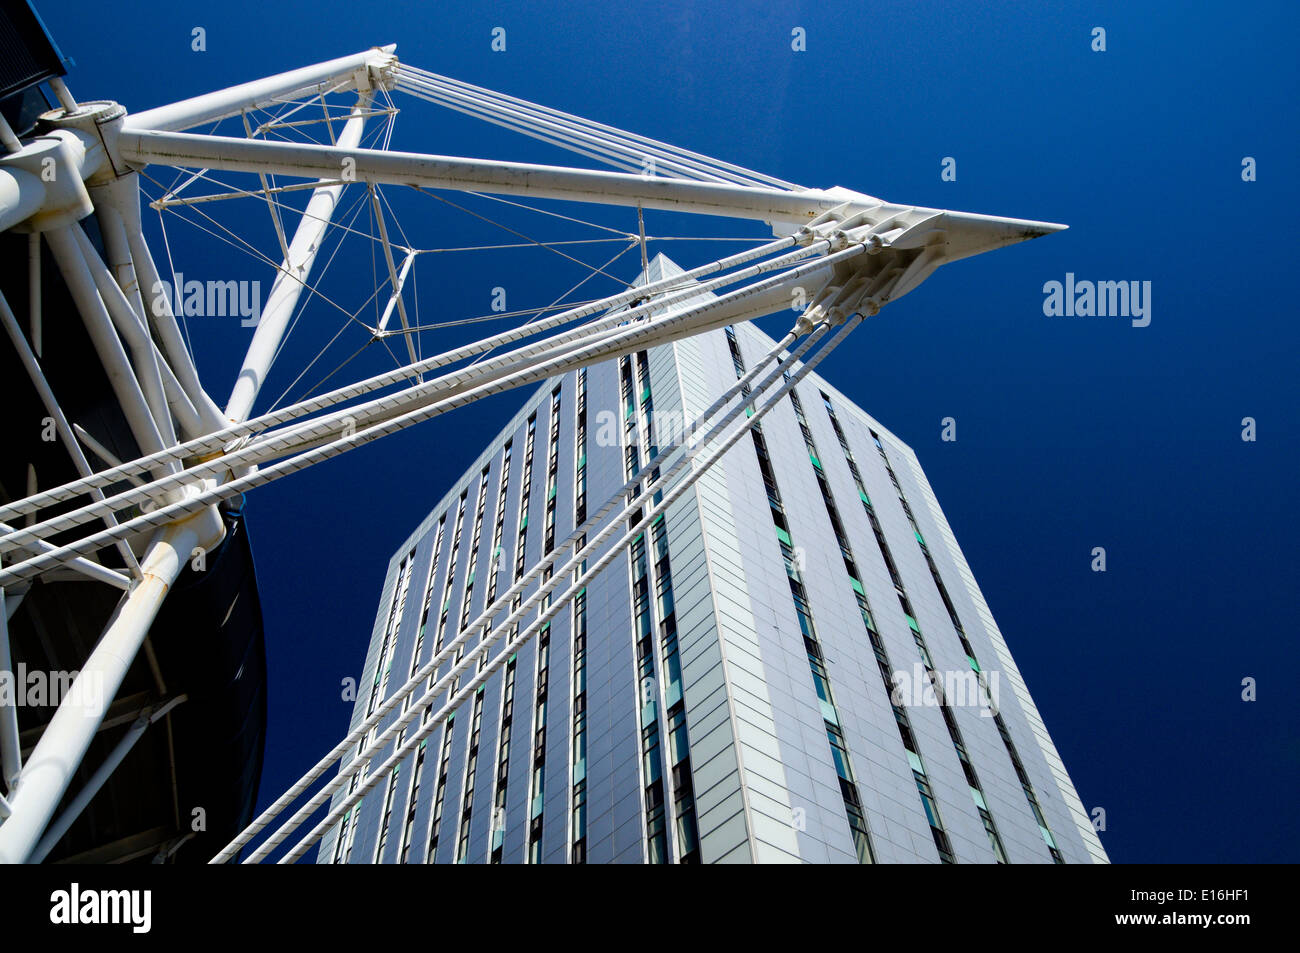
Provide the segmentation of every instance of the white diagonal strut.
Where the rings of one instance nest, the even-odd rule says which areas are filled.
[[[505,331],[424,360],[414,365],[383,373],[363,381],[345,386],[276,411],[269,412],[242,424],[227,426],[207,436],[190,440],[174,448],[138,459],[96,474],[0,507],[0,520],[22,516],[148,471],[160,462],[207,455],[222,450],[226,445],[326,408],[413,378],[418,374],[454,363],[562,326],[604,310],[619,307],[644,296],[664,292],[676,285],[688,282],[746,263],[797,244],[801,237],[791,236],[720,260],[651,284],[630,289],[528,324]],[[760,272],[748,269],[728,277],[735,279],[751,276]],[[678,295],[661,298],[660,303],[678,300]],[[687,290],[691,296],[699,292],[700,286]],[[712,282],[705,287],[718,287]]]
[[[813,261],[705,304],[691,303],[631,328],[617,328],[678,300],[697,298],[700,290],[743,276],[772,270],[779,263],[789,263],[805,251],[785,255],[715,280],[664,295],[660,298],[531,345],[473,365],[400,392],[269,434],[208,462],[198,463],[179,474],[157,479],[141,489],[121,491],[112,498],[112,507],[163,501],[159,491],[177,488],[204,476],[215,476],[231,466],[265,462],[280,452],[294,450],[326,438],[335,438],[345,423],[355,428],[362,424],[390,420],[400,409],[424,404],[440,396],[475,393],[492,382],[527,383],[539,378],[537,368],[564,370],[576,365],[575,350],[606,353],[621,340],[679,327],[671,336],[679,336],[693,326],[690,319],[708,310],[730,305],[728,314],[708,319],[712,325],[727,317],[740,320],[780,308],[789,298],[794,282],[807,276],[812,281],[836,262],[863,253],[865,245],[858,242],[826,258]],[[0,538],[0,550],[39,539],[41,535],[70,529],[100,514],[105,505],[90,504]],[[75,486],[127,475],[137,469],[135,465],[105,471],[90,481],[79,481]],[[422,362],[392,373],[405,377],[431,363]],[[18,512],[31,512],[27,500],[11,508]],[[824,250],[825,242],[813,242],[805,252]],[[39,497],[46,499],[63,495],[52,491]],[[11,507],[2,507],[0,515],[9,514]],[[528,377],[519,376],[529,368]]]
[[[340,412],[302,426],[310,429],[300,443],[327,442],[230,482],[199,489],[185,499],[172,502],[107,529],[0,570],[0,585],[30,577],[56,564],[60,556],[85,554],[106,543],[192,514],[209,505],[350,450],[493,393],[546,379],[555,374],[785,308],[799,276],[824,280],[834,262],[865,253],[866,245],[858,243],[818,261],[715,299],[679,308],[648,322],[634,324],[615,333],[520,366],[512,353],[501,358],[515,367],[489,367],[490,361],[477,366],[490,369],[481,375],[482,382],[440,378],[388,398],[380,398],[361,409]],[[74,517],[70,514],[0,536],[0,548],[21,544],[40,532]],[[168,484],[191,485],[202,479],[202,470],[210,464],[201,464],[189,471],[163,479]],[[247,462],[260,448],[252,447],[227,455],[228,465]],[[129,488],[117,497],[125,500],[143,491]],[[409,403],[416,407],[393,416],[389,405],[402,410]],[[437,393],[450,390],[450,397]]]

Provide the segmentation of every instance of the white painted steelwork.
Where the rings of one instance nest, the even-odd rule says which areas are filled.
[[[0,122],[0,229],[30,232],[32,299],[27,334],[1,298],[4,328],[81,476],[0,506],[0,601],[6,618],[34,578],[68,568],[127,591],[80,671],[109,689],[91,711],[59,707],[28,759],[20,758],[13,708],[0,708],[0,756],[7,793],[0,801],[0,862],[44,858],[145,729],[137,722],[54,827],[49,822],[168,591],[194,548],[219,546],[224,531],[218,505],[246,491],[490,395],[613,357],[786,309],[794,292],[813,291],[786,339],[706,412],[705,420],[722,415],[693,450],[668,446],[631,483],[664,466],[654,488],[690,471],[640,523],[644,525],[681,494],[864,318],[911,290],[942,264],[1059,230],[1056,224],[894,204],[846,188],[809,189],[720,160],[400,63],[387,45],[131,115],[114,103],[79,103],[61,80],[52,85],[61,107],[45,116],[39,136],[23,142]],[[778,238],[670,278],[603,297],[428,357],[417,357],[418,320],[404,296],[419,251],[392,241],[379,188],[389,185],[636,208],[642,250],[645,208],[768,222]],[[197,170],[154,204],[160,210],[248,195],[268,202],[279,250],[275,281],[223,412],[205,391],[167,295],[149,294],[163,283],[140,219],[140,175],[150,164]],[[368,190],[387,294],[373,337],[405,336],[406,365],[255,416],[254,407],[304,292],[341,200],[350,185]],[[425,704],[482,657],[486,664],[452,701],[473,690],[578,590],[573,584],[490,661],[488,650],[622,525],[631,512],[603,524],[623,501],[626,485],[548,558],[554,562],[592,535],[502,626],[491,627],[492,614],[541,577],[541,562],[530,569],[214,859],[232,860],[429,677],[474,635],[483,640],[418,700]],[[141,453],[94,471],[81,449],[78,424],[67,420],[41,366],[40,242],[50,246]],[[606,163],[613,171],[393,151],[361,146],[366,120],[394,112],[380,108],[394,92],[453,109]],[[455,708],[450,702],[280,858],[295,860],[407,751]],[[360,756],[252,852],[250,860],[267,859],[329,795],[370,762]],[[192,198],[181,193],[218,172],[255,174],[260,188]],[[329,145],[263,138],[264,132],[324,121]],[[312,192],[291,239],[282,221],[281,194],[304,187]],[[186,132],[234,115],[242,118],[247,138]],[[95,212],[106,247],[103,259],[76,223]],[[598,573],[633,537],[625,531],[582,578]],[[94,562],[95,553],[111,543],[124,561],[122,571]],[[769,396],[784,369],[811,350],[807,362]],[[353,97],[345,115],[330,114],[330,96]],[[275,120],[253,126],[250,113],[280,109]],[[395,723],[369,745],[372,754],[399,729]],[[749,402],[736,403],[741,385],[758,381]],[[323,107],[325,120],[300,118],[312,103]],[[8,631],[1,628],[0,664],[8,665]],[[51,182],[39,173],[53,162],[61,172]],[[750,401],[757,411],[732,428]]]

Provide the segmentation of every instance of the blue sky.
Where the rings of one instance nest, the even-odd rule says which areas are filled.
[[[391,41],[405,62],[675,143],[813,187],[842,185],[896,202],[1064,222],[1070,231],[948,267],[871,321],[820,370],[917,451],[1087,807],[1106,809],[1105,845],[1114,861],[1297,861],[1295,794],[1300,768],[1295,712],[1296,518],[1291,492],[1300,459],[1296,425],[1294,266],[1289,217],[1298,208],[1296,6],[1289,3],[932,3],[630,3],[468,4],[292,2],[136,3],[120,8],[107,44],[101,3],[42,1],[37,8],[74,66],[68,82],[79,98],[113,98],[136,110]],[[272,682],[263,802],[272,799],[347,730],[339,680],[359,672],[388,558],[523,397],[496,398],[254,492],[247,505],[261,579]],[[546,304],[578,278],[536,254],[455,259],[420,276],[425,321],[485,313],[489,288],[507,286],[513,307]],[[566,153],[407,100],[393,147],[531,161],[567,161]],[[1045,317],[1042,286],[1071,272],[1081,279],[1152,281],[1152,324],[1138,329],[1122,318]],[[270,280],[270,271],[193,229],[168,227],[178,268],[195,276]],[[191,326],[201,371],[213,397],[223,404],[249,333],[234,323]],[[444,224],[465,244],[486,241],[493,230],[422,199],[397,208],[428,239]],[[301,369],[339,324],[329,316],[294,333],[282,367]],[[652,233],[761,236],[758,227],[648,217]],[[266,251],[275,247],[264,207],[231,217]],[[720,248],[686,243],[666,250],[687,267]],[[392,366],[371,348],[355,366],[356,375]],[[345,267],[329,273],[340,296],[354,283]],[[957,419],[957,441],[940,441],[941,418]],[[957,181],[940,181],[942,157],[957,159]],[[1242,182],[1242,157],[1257,159],[1258,181]],[[1107,572],[1090,571],[1094,546],[1106,547]],[[1258,701],[1241,700],[1244,677],[1258,678]],[[489,49],[494,26],[507,29],[506,52]],[[1258,440],[1240,439],[1245,416],[1257,419]],[[807,51],[791,51],[792,28],[805,28]],[[207,51],[191,50],[193,27],[207,30]],[[1096,26],[1106,29],[1106,52],[1090,49]],[[616,266],[627,280],[638,270],[631,254]],[[628,229],[626,210],[599,219]]]

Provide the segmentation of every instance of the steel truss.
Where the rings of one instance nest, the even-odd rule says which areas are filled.
[[[247,861],[266,860],[356,775],[357,783],[278,859],[296,861],[353,805],[628,545],[632,537],[685,492],[866,317],[914,288],[942,264],[1058,230],[1061,225],[894,204],[843,188],[808,189],[716,159],[399,63],[388,45],[131,115],[112,101],[78,104],[61,81],[55,87],[61,107],[45,116],[41,134],[25,143],[0,126],[0,228],[31,233],[33,303],[26,330],[0,294],[0,320],[80,477],[0,507],[0,669],[12,670],[6,621],[35,579],[67,571],[124,590],[116,610],[79,672],[105,687],[95,711],[60,706],[24,762],[14,707],[0,704],[0,755],[6,794],[0,798],[0,862],[40,861],[143,732],[182,698],[142,711],[127,736],[58,820],[50,821],[171,586],[194,550],[218,546],[225,531],[217,506],[255,488],[487,396],[648,347],[784,310],[799,291],[808,302],[785,339],[706,411],[703,437],[666,447],[551,554],[534,565],[212,860],[229,862],[287,810],[315,789],[289,819],[252,849]],[[776,238],[667,278],[559,310],[427,358],[417,352],[422,331],[406,292],[419,250],[390,232],[385,186],[552,200],[684,212],[768,222]],[[214,404],[200,380],[169,297],[145,295],[161,281],[140,220],[141,179],[149,165],[195,170],[151,203],[160,212],[243,198],[265,201],[278,242],[275,279],[225,407]],[[362,189],[383,263],[372,299],[384,305],[371,340],[403,337],[407,359],[395,369],[253,416],[262,387],[304,300],[318,294],[311,278],[328,233],[351,228],[337,220],[344,195]],[[41,368],[40,241],[50,247],[142,455],[119,462],[64,413]],[[611,171],[390,151],[393,91],[502,126],[605,163]],[[191,187],[225,173],[253,173],[261,187],[195,195]],[[244,138],[186,131],[237,117]],[[608,551],[546,606],[542,602],[611,539]],[[93,213],[104,238],[103,258],[77,222]],[[632,530],[622,531],[645,495],[664,494]],[[542,584],[497,626],[492,617],[539,580]],[[310,193],[303,213],[291,212],[284,196],[304,189]],[[329,144],[295,140],[311,127],[324,128]],[[371,764],[400,732],[403,743],[372,770]],[[121,567],[98,561],[106,546],[115,548]],[[374,733],[399,704],[408,706],[394,724]],[[437,669],[461,650],[464,657],[439,678]],[[644,224],[627,244],[645,249]],[[540,607],[540,615],[495,647]],[[291,235],[285,215],[299,215]],[[463,686],[458,678],[483,664]]]

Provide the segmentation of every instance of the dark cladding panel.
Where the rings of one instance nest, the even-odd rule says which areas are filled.
[[[29,3],[20,0],[0,6],[0,100],[35,84],[65,73],[59,52]]]

